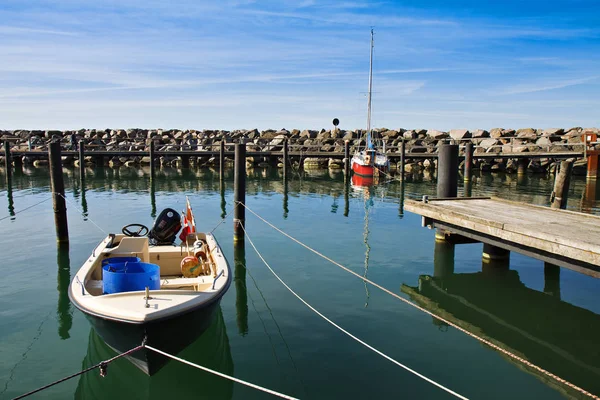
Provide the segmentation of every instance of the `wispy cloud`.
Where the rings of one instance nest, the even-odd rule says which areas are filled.
[[[25,27],[5,26],[0,26],[0,35],[15,35],[38,34],[48,35],[71,36],[76,36],[79,34],[76,32],[59,30],[55,30],[32,28]]]
[[[598,76],[561,80],[556,80],[516,85],[507,88],[501,92],[501,94],[510,95],[532,93],[565,88],[573,86],[580,85],[592,82],[598,79],[600,75]]]

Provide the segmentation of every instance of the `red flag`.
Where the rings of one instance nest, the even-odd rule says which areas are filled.
[[[196,226],[195,221],[192,210],[189,200],[186,195],[186,217],[189,230],[189,233],[195,233],[196,231]]]
[[[183,213],[182,212],[183,226],[183,227],[179,237],[181,241],[185,241],[189,232],[189,226],[187,218],[185,214]]]

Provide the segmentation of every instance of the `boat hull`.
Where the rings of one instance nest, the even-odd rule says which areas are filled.
[[[186,313],[146,323],[136,324],[112,320],[89,314],[85,314],[97,333],[108,346],[118,353],[122,353],[138,346],[146,339],[146,344],[171,354],[178,354],[200,336],[210,325],[214,317],[215,312],[219,307],[221,296],[210,303]],[[150,350],[142,349],[127,357],[132,363],[146,374],[151,376],[160,370],[170,359]]]
[[[371,165],[361,165],[357,163],[353,163],[352,165],[352,169],[355,174],[366,177],[373,177],[375,174],[375,167]],[[387,172],[387,166],[381,166],[377,165],[376,168],[379,172]]]

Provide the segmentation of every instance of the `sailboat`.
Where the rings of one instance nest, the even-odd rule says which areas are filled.
[[[389,168],[389,162],[388,158],[384,153],[377,150],[372,140],[371,123],[372,86],[373,59],[374,37],[373,29],[371,29],[370,64],[369,79],[368,102],[367,124],[366,137],[366,144],[364,149],[358,149],[353,156],[351,160],[351,164],[354,174],[369,177],[378,176],[380,172],[386,172]]]

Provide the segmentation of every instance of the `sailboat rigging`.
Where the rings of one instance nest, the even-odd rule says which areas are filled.
[[[352,169],[355,174],[368,177],[378,176],[379,172],[386,172],[389,168],[389,162],[388,158],[383,152],[379,152],[374,144],[372,137],[371,124],[372,87],[373,79],[373,59],[374,37],[373,29],[371,29],[370,62],[368,100],[367,121],[367,125],[365,145],[364,149],[357,149],[351,160]]]

